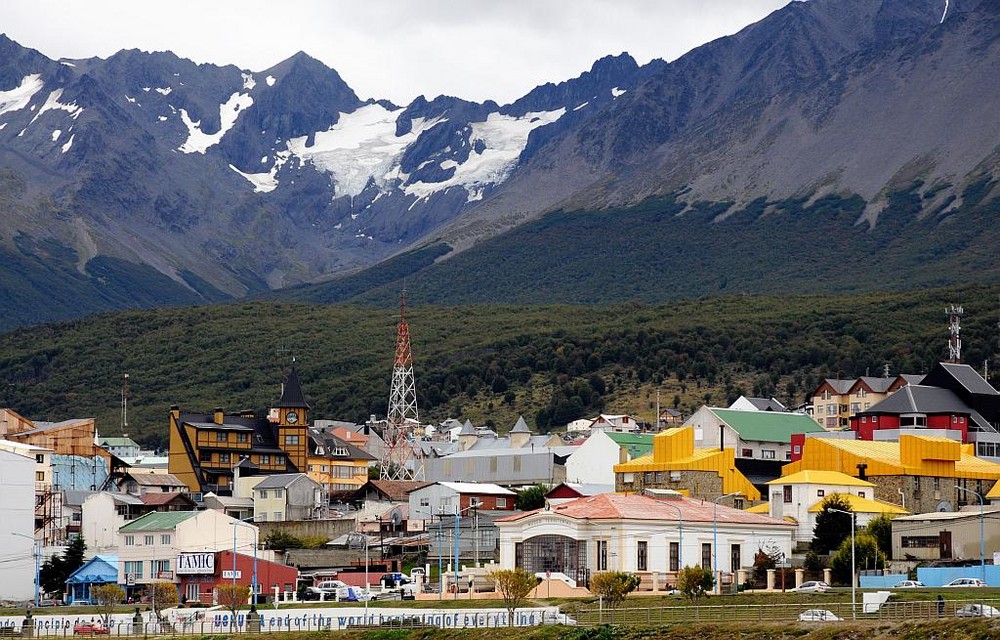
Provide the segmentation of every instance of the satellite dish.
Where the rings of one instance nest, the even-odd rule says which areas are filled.
[[[401,524],[402,520],[402,511],[398,508],[396,508],[391,511],[390,518],[393,527],[397,527]]]
[[[936,506],[935,510],[938,512],[950,512],[954,511],[952,504],[948,501],[942,501]]]

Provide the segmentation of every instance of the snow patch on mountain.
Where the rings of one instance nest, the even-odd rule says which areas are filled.
[[[611,93],[613,98],[616,98],[626,93],[626,90],[622,89],[619,88],[619,87],[615,87],[611,89]]]
[[[169,95],[172,91],[172,87],[162,87],[154,89],[156,92],[161,94],[161,95],[165,96]]]
[[[205,153],[207,149],[219,142],[222,138],[234,125],[240,113],[253,104],[253,99],[249,94],[233,93],[229,99],[220,106],[220,121],[221,125],[219,131],[213,134],[208,134],[201,131],[200,126],[201,121],[193,122],[185,109],[179,110],[183,122],[188,129],[189,133],[188,139],[177,149],[184,153]]]
[[[253,89],[256,85],[256,82],[251,72],[240,72],[243,80],[243,88],[248,91]]]
[[[74,103],[66,104],[59,102],[63,92],[62,88],[51,91],[45,102],[32,119],[29,126],[39,119],[43,113],[53,110],[62,110],[67,111],[74,120],[85,110]]]
[[[269,75],[265,78],[266,85],[270,86],[274,86],[276,80],[273,76]]]
[[[433,183],[419,182],[406,185],[403,191],[408,195],[425,197],[453,186],[463,186],[468,193],[468,201],[481,200],[486,187],[502,183],[516,166],[519,158],[526,145],[531,131],[539,127],[555,122],[566,113],[565,107],[554,111],[530,112],[521,117],[505,115],[496,112],[489,114],[486,121],[471,123],[470,144],[474,147],[466,161],[456,166],[454,174],[448,180]]]
[[[401,136],[396,136],[396,121],[403,109],[390,110],[379,104],[369,104],[351,113],[341,113],[338,122],[326,131],[316,132],[313,145],[307,146],[307,135],[288,140],[287,147],[290,152],[304,161],[310,161],[316,167],[331,174],[336,185],[335,196],[355,196],[360,194],[372,178],[379,187],[384,187],[389,180],[399,177],[399,165],[400,159],[407,146],[416,140],[421,132],[432,127],[442,120],[438,118],[429,120],[420,117],[413,120],[410,132]]]
[[[7,91],[0,91],[0,115],[8,112],[22,109],[26,107],[37,92],[43,88],[44,84],[41,79],[40,74],[32,74],[24,77],[18,87]]]
[[[66,143],[62,145],[61,149],[61,153],[66,154],[72,146],[75,137],[75,133],[70,135],[70,138]]]
[[[254,186],[254,192],[267,193],[272,191],[277,188],[278,182],[272,173],[258,173],[254,174],[246,173],[241,171],[233,165],[229,163],[229,167],[235,172],[249,181]]]

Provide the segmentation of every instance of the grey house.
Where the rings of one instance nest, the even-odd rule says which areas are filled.
[[[303,473],[279,474],[267,476],[253,487],[253,493],[255,522],[265,522],[317,519],[321,516],[325,502],[325,493],[321,485]]]

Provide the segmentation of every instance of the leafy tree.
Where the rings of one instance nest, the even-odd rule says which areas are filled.
[[[625,597],[639,586],[640,580],[637,576],[631,573],[606,571],[597,573],[591,579],[589,587],[590,591],[602,597],[607,607],[613,608],[624,601]]]
[[[154,581],[149,584],[149,589],[151,597],[151,605],[154,617],[157,621],[161,620],[160,612],[178,603],[178,591],[175,583],[164,581]]]
[[[873,536],[877,543],[879,550],[888,557],[891,557],[892,545],[892,528],[891,523],[893,518],[886,514],[882,514],[870,521],[866,527],[866,531]]]
[[[528,511],[542,508],[545,504],[545,495],[549,490],[546,485],[539,483],[519,490],[515,499],[515,508],[524,511]]]
[[[850,537],[853,517],[848,513],[841,513],[830,509],[850,512],[851,508],[845,497],[839,494],[834,493],[824,499],[822,506],[822,511],[817,514],[814,530],[814,535],[811,545],[812,550],[819,554],[824,555],[829,553],[840,545],[844,539]]]
[[[91,590],[91,598],[100,617],[104,626],[110,629],[111,617],[117,605],[124,602],[126,595],[124,590],[116,584],[112,583],[95,586]]]
[[[523,604],[529,593],[539,584],[540,579],[521,568],[516,568],[512,570],[500,570],[489,573],[489,577],[493,580],[496,592],[500,595],[508,612],[508,626],[514,626],[514,610]]]
[[[856,566],[860,568],[884,568],[886,564],[886,555],[882,553],[874,536],[866,531],[855,534],[854,547]],[[851,578],[851,542],[849,538],[843,541],[835,553],[831,555],[830,562],[833,578],[837,583],[850,584]]]
[[[231,625],[235,630],[237,611],[248,602],[250,594],[250,588],[245,585],[228,583],[220,585],[217,589],[218,597],[218,604],[228,610],[231,614]]]
[[[679,571],[677,579],[677,589],[681,591],[683,595],[693,601],[697,601],[698,598],[712,590],[715,580],[711,570],[698,566],[686,566]]]
[[[270,549],[281,550],[294,549],[303,548],[303,543],[301,539],[283,530],[278,529],[269,534],[265,537],[265,542]]]
[[[767,549],[759,547],[754,558],[753,570],[751,576],[753,585],[762,584],[766,583],[767,571],[776,568],[778,562],[783,559],[783,554],[779,549],[771,547]]]

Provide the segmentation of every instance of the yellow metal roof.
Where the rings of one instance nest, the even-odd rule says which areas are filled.
[[[1000,499],[1000,481],[997,481],[984,498],[991,500]]]
[[[858,513],[893,514],[898,515],[909,514],[909,511],[897,505],[877,500],[867,498],[863,498],[852,494],[836,494],[840,497],[850,506],[851,511]],[[820,500],[809,508],[809,512],[814,513],[822,511],[824,500]]]
[[[745,511],[753,513],[764,514],[769,514],[770,510],[769,503],[762,503],[745,509]]]
[[[814,484],[848,486],[875,487],[873,483],[836,471],[830,471],[807,469],[767,482],[768,485],[789,484]]]

